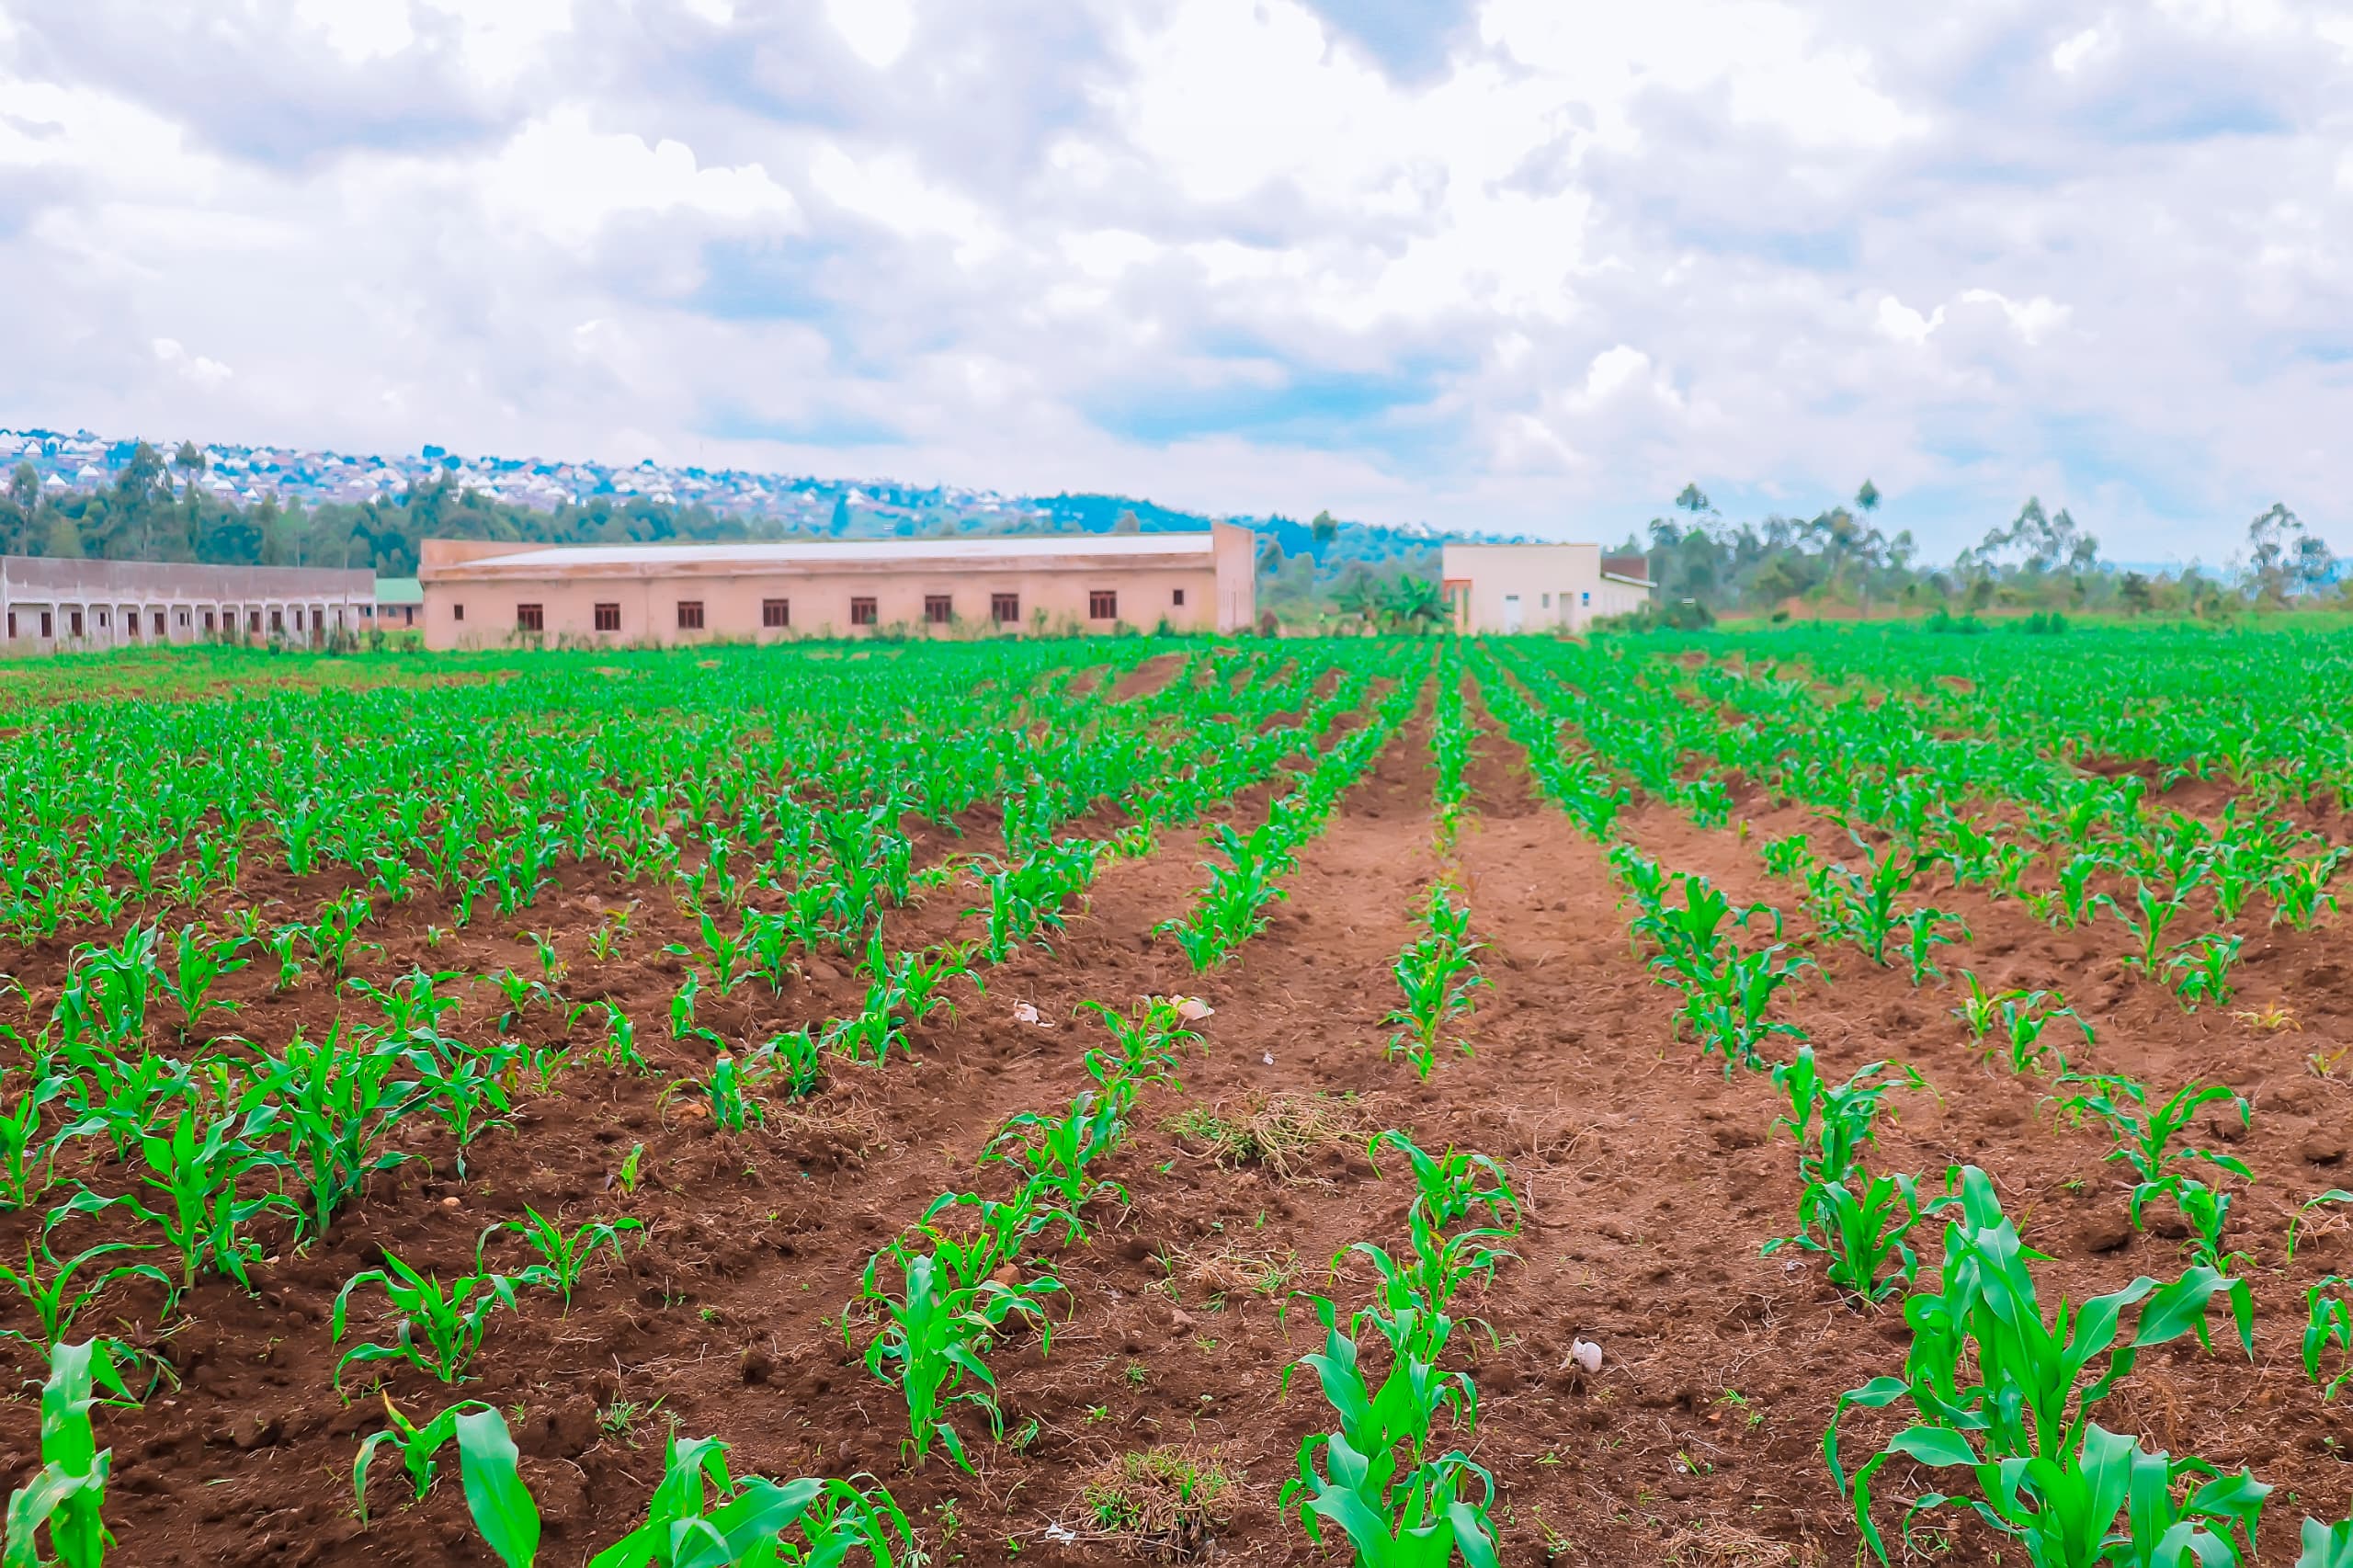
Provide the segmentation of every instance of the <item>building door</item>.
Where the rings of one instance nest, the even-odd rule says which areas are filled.
[[[1503,631],[1506,634],[1519,633],[1523,629],[1522,601],[1518,594],[1506,594],[1503,600]]]

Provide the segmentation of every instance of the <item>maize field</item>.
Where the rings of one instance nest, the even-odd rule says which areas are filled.
[[[2052,638],[1847,628],[1592,639],[1039,642],[335,658],[214,650],[48,660],[0,678],[0,1341],[19,1391],[0,1411],[6,1563],[691,1565],[1192,1562],[1760,1567],[1882,1562],[2353,1565],[2353,999],[2340,869],[2353,851],[2353,636],[2105,629]]]

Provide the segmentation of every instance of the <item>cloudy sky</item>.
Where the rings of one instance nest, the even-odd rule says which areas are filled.
[[[2131,560],[2226,553],[2249,516],[2284,498],[2343,550],[2353,365],[2353,10],[2308,0],[1984,0],[1938,8],[1842,0],[0,0],[0,423],[258,443],[683,460],[1048,492],[1106,488],[1214,512],[1277,510],[1617,539],[1695,478],[1730,516],[1819,509],[1870,475],[1888,496],[1883,517],[1946,555],[2039,494]]]

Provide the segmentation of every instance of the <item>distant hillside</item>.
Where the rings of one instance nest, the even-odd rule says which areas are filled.
[[[419,540],[433,536],[552,543],[709,541],[734,539],[946,537],[1199,530],[1213,519],[1132,496],[1086,494],[1031,498],[959,487],[792,477],[643,464],[629,467],[457,456],[434,446],[411,458],[103,439],[86,432],[0,431],[0,460],[9,478],[0,495],[0,551],[41,555],[368,567],[387,577],[415,574]],[[1407,575],[1435,577],[1440,534],[1430,529],[1249,515],[1222,518],[1261,533],[1262,598],[1286,619],[1334,613],[1337,600]]]

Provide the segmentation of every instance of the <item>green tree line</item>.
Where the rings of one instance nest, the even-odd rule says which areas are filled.
[[[142,442],[111,483],[90,491],[46,489],[29,464],[19,464],[0,494],[0,552],[77,558],[365,568],[388,577],[415,574],[420,539],[434,537],[553,543],[614,543],[733,540],[752,537],[749,523],[703,508],[619,495],[545,512],[461,488],[446,475],[412,484],[397,495],[355,503],[281,504],[272,495],[244,506],[203,487],[204,454],[187,443],[170,460]]]
[[[1675,502],[1676,516],[1653,518],[1644,535],[1629,537],[1620,552],[1645,556],[1656,591],[1655,617],[1688,623],[1724,614],[1770,612],[1793,605],[1860,610],[1916,608],[1965,613],[2008,608],[2226,616],[2238,608],[2308,604],[2341,608],[2345,597],[2333,552],[2285,504],[2276,504],[2249,523],[2238,564],[2226,574],[2198,570],[2154,574],[2123,569],[2102,558],[2099,542],[2063,508],[2049,512],[2036,497],[1948,564],[1924,561],[1909,530],[1888,533],[1879,524],[1880,491],[1867,479],[1849,504],[1828,508],[1807,519],[1772,515],[1759,523],[1729,523],[1695,483],[1687,485]]]

